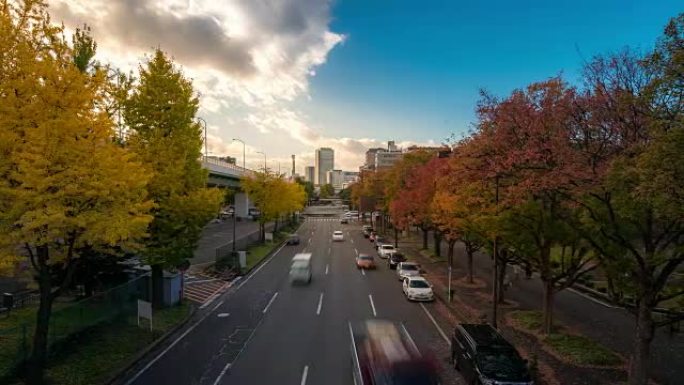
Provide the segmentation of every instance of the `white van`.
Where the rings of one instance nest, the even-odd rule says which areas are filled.
[[[311,261],[312,253],[299,253],[293,257],[289,275],[291,283],[310,283],[312,275],[311,270]]]

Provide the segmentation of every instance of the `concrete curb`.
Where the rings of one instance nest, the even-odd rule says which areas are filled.
[[[113,374],[110,374],[100,383],[108,385],[116,385],[134,366],[153,350],[167,340],[172,335],[185,326],[186,326],[196,313],[198,308],[196,306],[192,305],[188,315],[180,322],[150,344],[148,346],[141,350],[128,360],[126,362],[122,367],[116,370]]]

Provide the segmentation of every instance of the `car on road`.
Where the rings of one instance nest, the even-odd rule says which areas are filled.
[[[255,220],[259,219],[259,218],[261,214],[260,210],[255,208],[250,208],[248,211],[248,216]]]
[[[380,236],[376,235],[374,239],[374,246],[377,251],[378,249],[378,247],[383,244],[389,243],[385,237]]]
[[[373,230],[372,226],[368,225],[364,225],[362,228],[362,232],[364,237],[367,238],[369,238],[370,235]]]
[[[348,224],[348,219],[346,217],[342,217],[340,220],[340,224]]]
[[[375,269],[376,267],[375,261],[373,256],[366,254],[359,254],[356,258],[356,265],[358,269]]]
[[[287,245],[299,245],[300,243],[300,238],[298,234],[291,234],[288,238],[286,242]]]
[[[394,247],[394,245],[388,244],[382,244],[382,245],[378,247],[378,253],[380,257],[380,258],[387,259],[392,252],[395,252],[399,250]]]
[[[460,324],[454,329],[451,346],[451,361],[455,369],[459,370],[468,384],[491,384],[532,385],[533,383],[526,360],[521,357],[513,345],[506,340],[493,328],[487,324]]]
[[[405,295],[408,300],[423,301],[434,301],[434,295],[432,286],[424,277],[416,276],[404,278],[403,285],[403,291]]]
[[[397,271],[398,279],[401,281],[409,277],[420,276],[420,267],[417,263],[413,262],[400,262],[397,267]]]
[[[307,284],[311,282],[312,275],[311,268],[311,261],[312,253],[299,253],[294,256],[292,260],[289,274],[290,282],[293,284],[299,283],[303,283]]]
[[[334,241],[343,241],[344,239],[343,232],[338,230],[333,232],[332,239]]]
[[[372,231],[369,236],[369,241],[371,242],[375,242],[376,238],[377,238],[377,234],[373,231]]]
[[[398,264],[407,260],[405,256],[401,253],[396,251],[391,253],[390,254],[387,260],[388,267],[393,270],[397,268]]]

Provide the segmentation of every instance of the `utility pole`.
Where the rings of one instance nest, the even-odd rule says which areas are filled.
[[[499,281],[498,276],[499,272],[498,243],[498,234],[495,234],[493,242],[493,255],[494,259],[493,280],[492,305],[493,305],[492,312],[492,325],[494,328],[498,328],[498,311],[499,289]],[[495,212],[498,217],[499,189],[499,175],[497,174],[495,178]]]
[[[246,167],[245,162],[245,142],[240,139],[235,138],[231,139],[234,141],[238,141],[238,142],[242,143],[243,147],[243,169],[247,168]]]
[[[295,175],[295,155],[293,155],[295,154],[291,155],[292,161],[292,172],[291,174],[293,179]]]

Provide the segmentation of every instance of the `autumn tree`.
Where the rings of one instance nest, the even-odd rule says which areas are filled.
[[[332,185],[330,184],[324,184],[320,186],[320,198],[329,198],[333,196],[334,194],[334,189]]]
[[[153,302],[156,307],[161,307],[163,298],[163,269],[176,267],[192,256],[204,226],[218,211],[224,196],[220,190],[206,187],[208,175],[201,165],[202,129],[195,119],[198,108],[198,99],[191,84],[159,48],[150,60],[139,68],[140,79],[124,102],[124,116],[129,132],[126,144],[154,171],[148,187],[150,197],[155,201],[154,219],[150,226],[150,236],[145,240],[144,258],[152,268]]]
[[[48,335],[53,302],[70,284],[81,257],[79,251],[87,247],[95,249],[113,247],[136,248],[138,240],[143,237],[152,218],[148,213],[152,206],[145,191],[151,174],[132,152],[113,143],[113,125],[108,115],[95,107],[101,100],[107,81],[106,74],[98,69],[83,73],[74,62],[75,52],[65,39],[62,28],[52,26],[44,2],[27,0],[20,3],[4,0],[0,2],[0,67],[0,223],[0,266],[12,266],[22,258],[28,258],[38,287],[40,301],[38,306],[27,380],[31,384],[41,384],[47,356]]]
[[[636,317],[636,329],[634,347],[629,368],[629,383],[635,385],[648,383],[650,348],[656,326],[663,325],[652,318],[653,310],[663,301],[681,296],[684,292],[681,283],[673,277],[684,261],[683,245],[684,241],[683,183],[684,113],[684,15],[679,15],[668,24],[653,53],[641,55],[628,51],[596,59],[586,67],[585,77],[588,88],[586,124],[576,131],[578,145],[587,156],[587,168],[594,173],[596,183],[582,186],[576,195],[584,216],[583,236],[588,240],[599,257],[609,280],[609,289],[614,301],[623,305]]]

